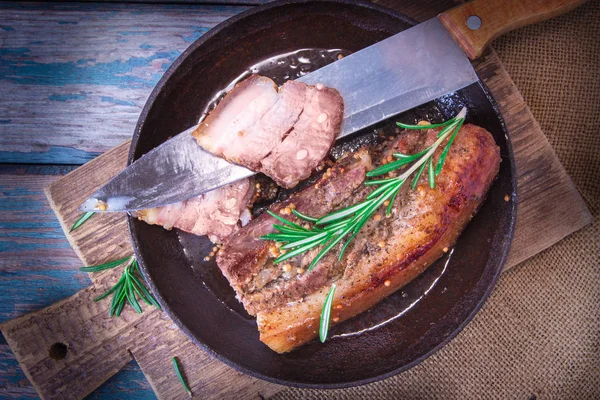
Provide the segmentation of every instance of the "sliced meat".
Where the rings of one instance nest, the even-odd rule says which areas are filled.
[[[169,205],[135,212],[138,218],[150,224],[160,225],[167,229],[177,228],[198,235],[207,235],[212,242],[220,242],[240,228],[240,220],[247,222],[249,218],[248,206],[253,193],[249,179],[244,179],[225,186],[185,201]]]
[[[343,113],[343,99],[337,90],[319,85],[308,87],[303,111],[299,119],[288,136],[278,145],[273,150],[262,162],[261,172],[271,177],[280,185],[289,188],[296,186],[300,180],[307,178],[318,164],[327,154],[341,128]]]
[[[262,171],[261,162],[283,139],[284,135],[288,133],[296,123],[303,109],[307,90],[307,85],[293,81],[288,81],[281,87],[277,100],[273,105],[262,117],[257,123],[249,127],[246,131],[239,133],[236,139],[235,149],[241,148],[242,152],[234,156],[233,154],[228,158],[232,161],[246,166],[252,169]],[[235,153],[234,149],[229,153]]]
[[[201,146],[212,153],[232,161],[237,160],[239,156],[253,150],[246,147],[246,141],[247,131],[258,124],[262,117],[275,105],[279,98],[277,86],[271,79],[257,75],[252,75],[235,86],[206,118],[192,134]]]
[[[349,245],[341,261],[336,260],[342,243],[319,262],[311,272],[292,274],[289,278],[282,272],[275,272],[276,268],[289,269],[286,265],[272,263],[277,253],[240,246],[244,239],[250,241],[256,228],[262,225],[262,232],[268,231],[268,221],[255,221],[238,231],[225,245],[228,252],[237,254],[234,262],[224,256],[217,259],[218,264],[226,262],[228,277],[244,278],[232,284],[247,309],[256,314],[261,341],[279,353],[287,352],[317,336],[320,314],[327,293],[334,282],[337,286],[330,321],[341,322],[366,310],[416,277],[443,254],[443,249],[452,245],[481,204],[499,169],[500,158],[499,151],[491,134],[480,127],[465,125],[457,136],[449,152],[441,174],[437,177],[435,189],[430,189],[424,173],[415,191],[407,183],[396,198],[390,217],[385,217],[383,208],[378,211],[380,217],[372,217]],[[387,148],[371,151],[378,165],[392,152],[415,153],[435,139],[435,131],[430,130],[423,132],[413,132],[393,142]],[[353,187],[334,208],[339,208],[361,201],[371,189],[363,185]],[[320,249],[288,260],[287,265],[294,271],[305,266]],[[323,206],[322,210],[312,210],[315,215],[326,215],[332,207]],[[441,152],[441,147],[434,156],[434,165]]]
[[[268,78],[252,75],[234,87],[193,133],[199,144],[207,150],[228,160],[266,174],[282,186],[290,188],[309,176],[312,171],[327,154],[340,129],[343,115],[343,100],[336,90],[319,85],[311,86],[295,81],[288,81],[278,90],[274,82]]]

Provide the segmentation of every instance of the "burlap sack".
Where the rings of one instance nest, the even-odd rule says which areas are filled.
[[[600,86],[600,1],[595,0],[564,16],[508,34],[495,41],[493,45],[574,182],[581,192],[595,219],[593,224],[563,240],[544,252],[503,274],[496,288],[484,307],[473,320],[451,343],[418,366],[404,373],[380,382],[355,388],[332,391],[288,389],[277,395],[275,399],[517,399],[575,399],[600,398]]]

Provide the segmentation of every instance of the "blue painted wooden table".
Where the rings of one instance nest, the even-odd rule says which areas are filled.
[[[35,3],[9,2],[0,4],[0,323],[52,304],[90,285],[87,274],[79,272],[80,261],[69,245],[43,193],[43,188],[80,165],[131,137],[139,114],[151,90],[172,62],[196,39],[222,21],[250,7],[237,5],[199,5],[59,3]],[[137,399],[156,398],[135,361],[91,394],[89,398],[122,398]],[[4,338],[0,336],[0,398],[39,398],[21,370]]]
[[[131,137],[140,112],[155,84],[173,61],[196,39],[222,21],[266,0],[210,0],[230,5],[204,5],[89,3],[52,2],[44,3],[0,2],[0,323],[53,304],[90,285],[87,274],[78,272],[81,262],[71,248],[43,192],[43,188],[79,166]],[[538,126],[532,123],[533,128],[514,131],[512,136],[521,135],[516,144],[535,139],[536,156],[528,157],[528,152],[517,152],[524,166],[529,158],[546,161],[544,169],[525,168],[519,171],[520,182],[536,182],[536,185],[520,186],[520,208],[521,240],[515,241],[513,263],[524,260],[589,222],[589,214],[583,205],[578,215],[574,204],[583,204]],[[136,362],[131,363],[88,397],[93,398],[156,398]],[[37,398],[36,393],[17,363],[5,339],[0,335],[0,398]],[[544,198],[536,190],[548,186],[546,179],[556,184],[550,188],[562,201],[539,207],[538,200]],[[422,9],[425,2],[413,1],[411,8]],[[542,218],[539,213],[557,215],[562,218]],[[514,109],[529,111],[521,102]],[[566,230],[560,223],[565,220],[571,221]],[[574,213],[571,219],[561,217],[570,212]]]

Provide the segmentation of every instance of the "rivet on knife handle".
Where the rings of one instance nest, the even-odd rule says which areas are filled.
[[[586,0],[475,0],[454,8],[439,15],[441,21],[459,44],[470,59],[477,59],[489,43],[498,36],[515,29],[542,21],[565,13],[584,3]],[[481,23],[477,23],[474,17],[478,17]]]

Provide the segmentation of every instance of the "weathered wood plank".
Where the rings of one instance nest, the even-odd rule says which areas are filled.
[[[229,398],[252,399],[275,393],[280,387],[244,375],[213,359],[190,341],[162,311],[146,307],[143,315],[136,314],[127,306],[120,318],[108,318],[109,298],[94,304],[92,299],[115,283],[121,273],[120,269],[91,274],[94,285],[57,304],[3,324],[1,329],[39,394],[45,398],[80,398],[97,387],[133,355],[158,396],[167,399],[187,397],[175,376],[170,361],[173,356],[179,357],[195,393],[204,398]],[[78,215],[77,206],[99,186],[103,184],[124,167],[129,143],[126,142],[91,162],[67,174],[63,179],[69,183],[69,189],[57,182],[50,184],[45,191],[65,233]],[[66,235],[84,264],[95,264],[127,255],[132,253],[124,216],[120,214],[96,215],[75,232]],[[73,348],[68,364],[53,364],[41,348],[57,341],[63,341]],[[70,383],[78,380],[79,371],[98,371],[96,378],[86,376],[76,387]],[[107,362],[99,366],[96,360],[105,358]],[[94,340],[84,340],[93,331]],[[60,328],[53,321],[62,321]],[[35,357],[29,356],[37,348]],[[223,382],[236,382],[228,386]],[[20,343],[24,337],[28,343]]]
[[[86,274],[76,272],[81,262],[67,243],[62,229],[48,204],[43,192],[43,188],[54,181],[71,168],[43,167],[32,168],[0,166],[0,301],[0,322],[5,321],[49,305],[63,299],[88,286],[90,282]]]
[[[489,50],[474,64],[481,79],[485,82],[497,101],[511,139],[517,168],[518,194],[518,214],[515,235],[507,265],[515,265],[531,257],[592,222],[592,216],[580,194],[563,167],[520,93],[503,67],[495,52]]]
[[[107,312],[109,298],[99,302],[93,301],[111,282],[104,282],[100,290],[96,286],[85,289],[71,297],[40,311],[12,320],[1,325],[2,333],[22,366],[27,365],[23,370],[40,396],[49,399],[71,399],[84,397],[111,377],[128,363],[132,358],[129,348],[131,343],[138,339],[129,328],[138,322],[143,316],[134,312],[125,312],[118,318],[110,317]],[[68,348],[63,358],[54,358],[49,355],[51,347],[61,343]],[[21,333],[29,339],[24,342],[20,339]],[[113,277],[105,276],[107,281]],[[73,380],[73,374],[78,378]]]
[[[140,112],[154,86],[169,66],[191,43],[217,24],[248,8],[229,6],[144,5],[61,3],[42,4],[32,3],[0,3],[0,162],[27,163],[82,164],[131,137]]]
[[[102,399],[107,400],[116,400],[125,398],[128,400],[147,400],[156,399],[151,387],[135,360],[130,362],[118,373],[112,377],[96,390],[86,397],[86,400],[98,400]]]
[[[0,334],[0,398],[5,399],[18,399],[33,400],[39,398],[34,389],[22,370],[9,347],[4,339]]]

